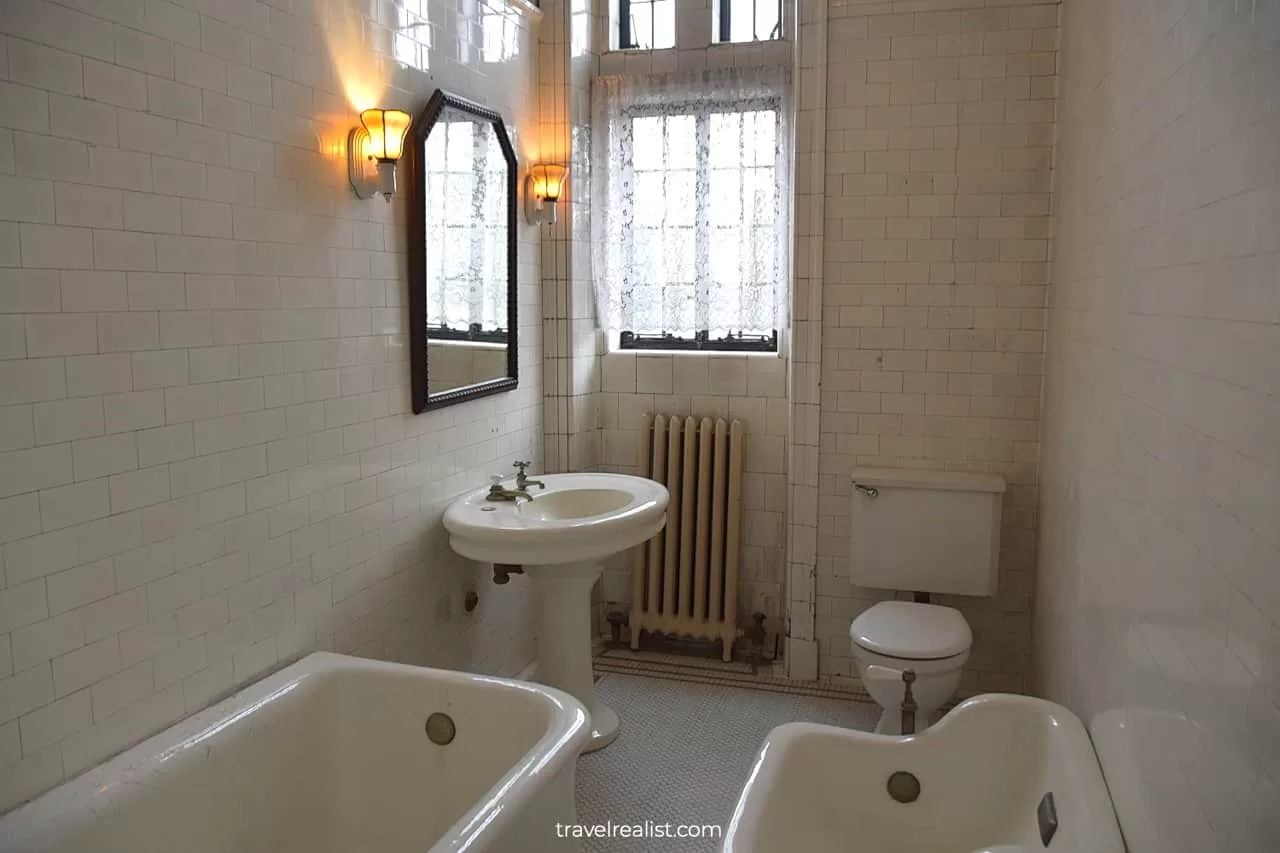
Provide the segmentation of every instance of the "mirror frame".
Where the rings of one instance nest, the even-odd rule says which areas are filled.
[[[418,414],[462,402],[512,390],[518,386],[518,368],[517,183],[518,161],[503,119],[497,111],[438,88],[421,112],[415,117],[407,133],[405,160],[409,166],[408,265],[412,400],[414,413]],[[422,161],[424,144],[444,109],[449,106],[492,125],[507,164],[507,200],[508,328],[507,373],[505,377],[431,395],[428,388],[429,369],[426,298],[425,171]]]

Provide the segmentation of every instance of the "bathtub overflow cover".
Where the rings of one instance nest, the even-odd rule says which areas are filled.
[[[890,775],[887,781],[886,787],[889,794],[894,800],[900,803],[912,803],[920,796],[921,786],[917,777],[909,772],[897,771]]]
[[[446,714],[437,712],[432,714],[426,719],[425,730],[428,737],[436,745],[447,745],[452,742],[456,735],[456,726],[452,718]]]

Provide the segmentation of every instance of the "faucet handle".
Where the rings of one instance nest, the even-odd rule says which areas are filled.
[[[497,474],[490,475],[489,479],[491,486],[491,490],[495,488],[500,489],[504,476]]]
[[[516,461],[511,464],[518,469],[520,474],[525,474],[525,469],[531,465],[531,462],[527,461]]]

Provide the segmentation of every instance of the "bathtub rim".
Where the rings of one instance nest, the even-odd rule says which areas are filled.
[[[763,807],[748,811],[748,799],[759,802],[764,793],[751,790],[760,778],[778,773],[786,745],[809,734],[832,736],[855,742],[882,744],[887,741],[909,741],[924,742],[944,736],[957,718],[988,709],[1011,709],[1016,713],[1033,716],[1043,725],[1054,730],[1052,735],[1072,759],[1069,773],[1082,783],[1078,787],[1085,800],[1082,805],[1087,814],[1110,817],[1107,827],[1100,829],[1111,846],[1097,848],[1098,853],[1125,853],[1123,836],[1096,750],[1082,721],[1066,707],[1044,699],[1016,694],[986,693],[965,700],[924,731],[913,735],[887,735],[818,723],[788,722],[774,728],[766,737],[754,760],[735,804],[725,831],[720,853],[741,853],[754,849],[760,836]]]
[[[444,682],[451,686],[479,684],[516,690],[551,706],[548,726],[536,743],[423,853],[468,850],[484,836],[499,837],[545,787],[555,784],[558,774],[572,766],[590,735],[589,716],[583,704],[565,692],[537,683],[461,671],[382,661],[322,651],[308,655],[240,689],[207,708],[180,719],[155,734],[0,816],[0,831],[10,844],[34,843],[47,834],[55,838],[118,809],[115,797],[127,794],[132,784],[141,783],[165,762],[180,755],[312,679],[339,672],[390,672]]]

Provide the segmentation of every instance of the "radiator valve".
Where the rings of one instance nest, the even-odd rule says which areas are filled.
[[[743,636],[750,641],[752,645],[758,648],[763,646],[767,637],[767,633],[764,622],[767,616],[762,612],[756,612],[751,615],[755,624],[742,630]]]
[[[628,624],[629,620],[627,614],[617,610],[606,613],[606,620],[610,626],[612,637],[612,642],[619,645],[622,641],[622,628]]]

